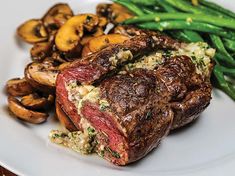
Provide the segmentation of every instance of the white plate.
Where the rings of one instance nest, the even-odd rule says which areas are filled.
[[[160,175],[195,175],[199,176],[204,175],[235,175],[235,113],[234,102],[223,93],[217,90],[213,91],[213,99],[211,104],[198,120],[189,127],[168,136],[157,149],[152,152],[146,157],[137,163],[124,167],[117,167],[94,155],[90,156],[83,156],[61,147],[51,144],[47,137],[50,130],[58,128],[59,125],[52,116],[47,123],[40,125],[29,125],[16,120],[9,116],[6,106],[7,101],[3,89],[4,84],[9,78],[22,76],[24,66],[30,61],[28,51],[29,47],[24,45],[15,38],[15,30],[17,26],[27,19],[41,17],[46,10],[57,1],[53,0],[42,1],[38,0],[22,0],[18,1],[12,0],[7,0],[1,4],[0,11],[0,37],[1,41],[0,48],[0,81],[1,98],[0,101],[0,140],[0,165],[1,165],[20,175],[32,176],[73,175],[95,176],[114,175],[143,175],[147,176]],[[71,0],[67,2],[73,7],[75,12],[94,12],[95,7],[99,0]],[[235,5],[233,1],[227,0],[220,0],[219,3],[235,11]]]

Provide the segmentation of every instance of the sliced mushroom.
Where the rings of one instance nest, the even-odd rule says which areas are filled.
[[[82,48],[83,48],[81,44],[77,45],[73,50],[66,52],[61,52],[60,55],[63,58],[67,61],[73,61],[77,59],[80,59],[81,54],[82,50]]]
[[[61,107],[60,106],[58,102],[56,102],[56,115],[60,122],[64,127],[70,131],[76,131],[78,130],[73,123],[65,113]]]
[[[51,58],[57,62],[62,63],[63,63],[67,62],[65,58],[64,58],[62,54],[61,56],[61,52],[58,51],[54,51],[51,56]]]
[[[16,78],[12,79],[8,81],[7,80],[6,89],[8,94],[14,96],[23,96],[29,94],[33,92],[33,88],[32,87],[29,83],[25,78],[19,79],[21,78]]]
[[[11,96],[9,96],[8,99],[8,106],[11,112],[20,119],[26,121],[30,123],[38,124],[46,121],[48,117],[48,114],[46,113],[38,112],[27,109],[20,103],[20,101],[15,98]]]
[[[102,28],[104,28],[108,23],[108,21],[106,17],[99,17],[99,25],[98,26]]]
[[[83,49],[82,54],[83,57],[98,51],[106,47],[111,44],[115,44],[122,43],[126,40],[130,38],[124,35],[118,34],[107,34],[109,35],[104,35],[97,37],[96,37],[92,39],[85,45]]]
[[[48,35],[46,30],[41,20],[36,19],[32,19],[27,21],[20,26],[19,26],[17,30],[17,34],[26,42],[30,43],[34,43],[46,41],[48,39]]]
[[[71,18],[59,29],[55,39],[55,43],[57,47],[60,51],[67,52],[72,50],[77,47],[80,43],[80,41],[84,33],[84,30],[90,31],[90,32],[95,29],[95,28],[99,23],[99,17],[93,14],[84,14],[76,16],[75,16]]]
[[[115,3],[109,4],[102,4],[104,3],[100,4],[96,7],[96,11],[97,15],[104,17],[107,17],[110,22],[116,24],[118,24],[134,16],[129,10],[121,5]]]
[[[95,37],[96,37],[104,35],[104,32],[102,28],[101,27],[97,27],[94,33],[84,35],[84,36],[81,41],[81,43],[80,41],[81,45],[85,45],[86,44],[92,39]]]
[[[58,72],[60,71],[49,62],[45,62],[43,63],[30,63],[25,69],[25,77],[26,79],[35,89],[40,90],[44,92],[50,92],[48,93],[54,92],[55,88],[55,84]]]
[[[39,109],[47,109],[54,101],[54,97],[53,95],[49,95],[48,98],[42,97],[37,94],[38,93],[34,93],[32,94],[27,95],[23,97],[22,97],[21,101],[22,105],[26,107],[27,108],[36,110]]]
[[[34,61],[43,61],[43,59],[44,59],[50,55],[52,50],[52,47],[50,42],[42,42],[34,44],[34,46],[32,47],[30,51],[31,57]]]
[[[42,19],[43,22],[45,26],[48,30],[49,31],[57,30],[69,19],[73,16],[73,12],[71,8],[70,8],[68,4],[64,3],[59,3],[57,4],[56,4],[47,11],[47,12]]]

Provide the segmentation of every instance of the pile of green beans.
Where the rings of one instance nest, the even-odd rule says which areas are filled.
[[[146,29],[161,31],[166,33],[177,39],[187,42],[197,42],[204,41],[216,49],[216,54],[214,58],[216,65],[213,70],[213,77],[212,82],[213,86],[220,88],[222,90],[234,100],[235,100],[235,60],[235,13],[215,3],[204,0],[198,0],[198,5],[193,5],[190,0],[112,0],[126,7],[136,16],[122,23],[127,24],[135,25],[141,28]]]

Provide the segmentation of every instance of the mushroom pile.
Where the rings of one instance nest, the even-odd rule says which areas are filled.
[[[114,18],[112,22],[108,16],[108,20],[102,13],[105,10],[109,10],[110,15],[120,18],[130,17],[129,11],[125,16],[123,13],[123,8],[119,5],[105,6],[100,4],[97,8],[97,14],[80,14],[74,15],[74,13],[68,4],[64,3],[59,3],[50,8],[41,19],[30,19],[19,26],[17,30],[17,34],[21,40],[32,45],[30,52],[32,62],[25,67],[23,78],[14,78],[9,80],[6,85],[6,89],[8,94],[8,102],[9,110],[18,118],[30,123],[38,124],[46,121],[48,117],[48,112],[57,107],[55,112],[62,124],[66,123],[60,117],[64,115],[60,109],[55,104],[55,91],[56,79],[59,72],[67,67],[73,61],[78,59],[82,60],[84,56],[89,55],[102,49],[111,44],[121,43],[129,38],[128,36],[112,32],[105,34],[104,32],[109,22],[115,23]]]

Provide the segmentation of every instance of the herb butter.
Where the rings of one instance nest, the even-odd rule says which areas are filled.
[[[96,134],[97,134],[95,130],[85,119],[81,119],[81,126],[83,126],[84,131],[67,132],[63,132],[58,130],[52,130],[49,135],[50,140],[54,143],[62,145],[71,149],[77,152],[84,154],[88,154],[93,153],[97,144],[96,138]]]
[[[195,43],[190,43],[182,46],[179,50],[175,51],[172,51],[172,55],[185,55],[191,58],[192,62],[195,64],[196,68],[196,72],[199,74],[208,76],[210,72],[209,71],[211,60],[214,57],[215,53],[215,49],[209,47],[207,43],[203,42],[199,42]]]

